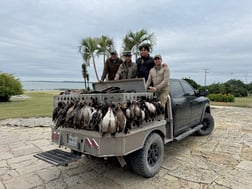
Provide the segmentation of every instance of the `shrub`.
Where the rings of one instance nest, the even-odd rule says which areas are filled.
[[[9,101],[9,100],[12,95],[16,95],[23,94],[23,91],[21,83],[18,79],[15,79],[13,75],[7,73],[3,73],[1,74],[0,75],[0,101],[4,102]]]
[[[235,98],[234,95],[230,94],[209,94],[208,97],[211,101],[220,102],[234,102]]]

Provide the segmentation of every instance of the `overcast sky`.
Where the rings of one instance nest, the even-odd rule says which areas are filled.
[[[135,32],[145,28],[150,33],[154,33],[156,37],[156,44],[151,55],[161,54],[165,63],[169,65],[171,72],[171,77],[176,78],[188,77],[202,85],[220,82],[224,82],[230,79],[239,79],[246,83],[252,82],[252,0],[157,0],[153,1],[139,0],[126,0],[122,1],[110,0],[0,0],[0,72],[12,73],[22,81],[33,80],[55,80],[60,81],[65,80],[82,81],[81,68],[83,61],[78,51],[81,40],[86,37],[99,37],[104,34],[114,39],[117,51],[121,53],[122,39],[129,31]],[[103,65],[102,60],[96,58],[99,76],[101,76]],[[91,80],[96,81],[93,66],[89,70]]]

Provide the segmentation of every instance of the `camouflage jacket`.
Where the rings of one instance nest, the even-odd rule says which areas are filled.
[[[127,79],[136,78],[137,74],[137,65],[133,62],[129,63],[123,62],[119,67],[119,68],[116,74],[115,79],[119,79],[119,80],[123,79]]]

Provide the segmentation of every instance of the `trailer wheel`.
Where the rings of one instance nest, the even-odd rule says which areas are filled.
[[[162,138],[156,133],[151,133],[146,140],[143,148],[129,155],[126,159],[127,163],[129,163],[130,167],[137,173],[147,178],[152,177],[158,172],[163,161],[164,153],[164,144]]]
[[[208,135],[213,131],[214,127],[214,120],[213,116],[209,113],[205,112],[205,113],[204,117],[202,121],[203,127],[197,131],[196,132],[197,135],[202,136]]]

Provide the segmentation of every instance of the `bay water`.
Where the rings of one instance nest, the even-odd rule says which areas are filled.
[[[75,89],[85,89],[85,87],[84,82],[78,81],[21,81],[22,86],[24,90],[29,91],[41,91],[54,90],[58,90]],[[90,88],[92,88],[92,84],[91,83],[89,84]]]

